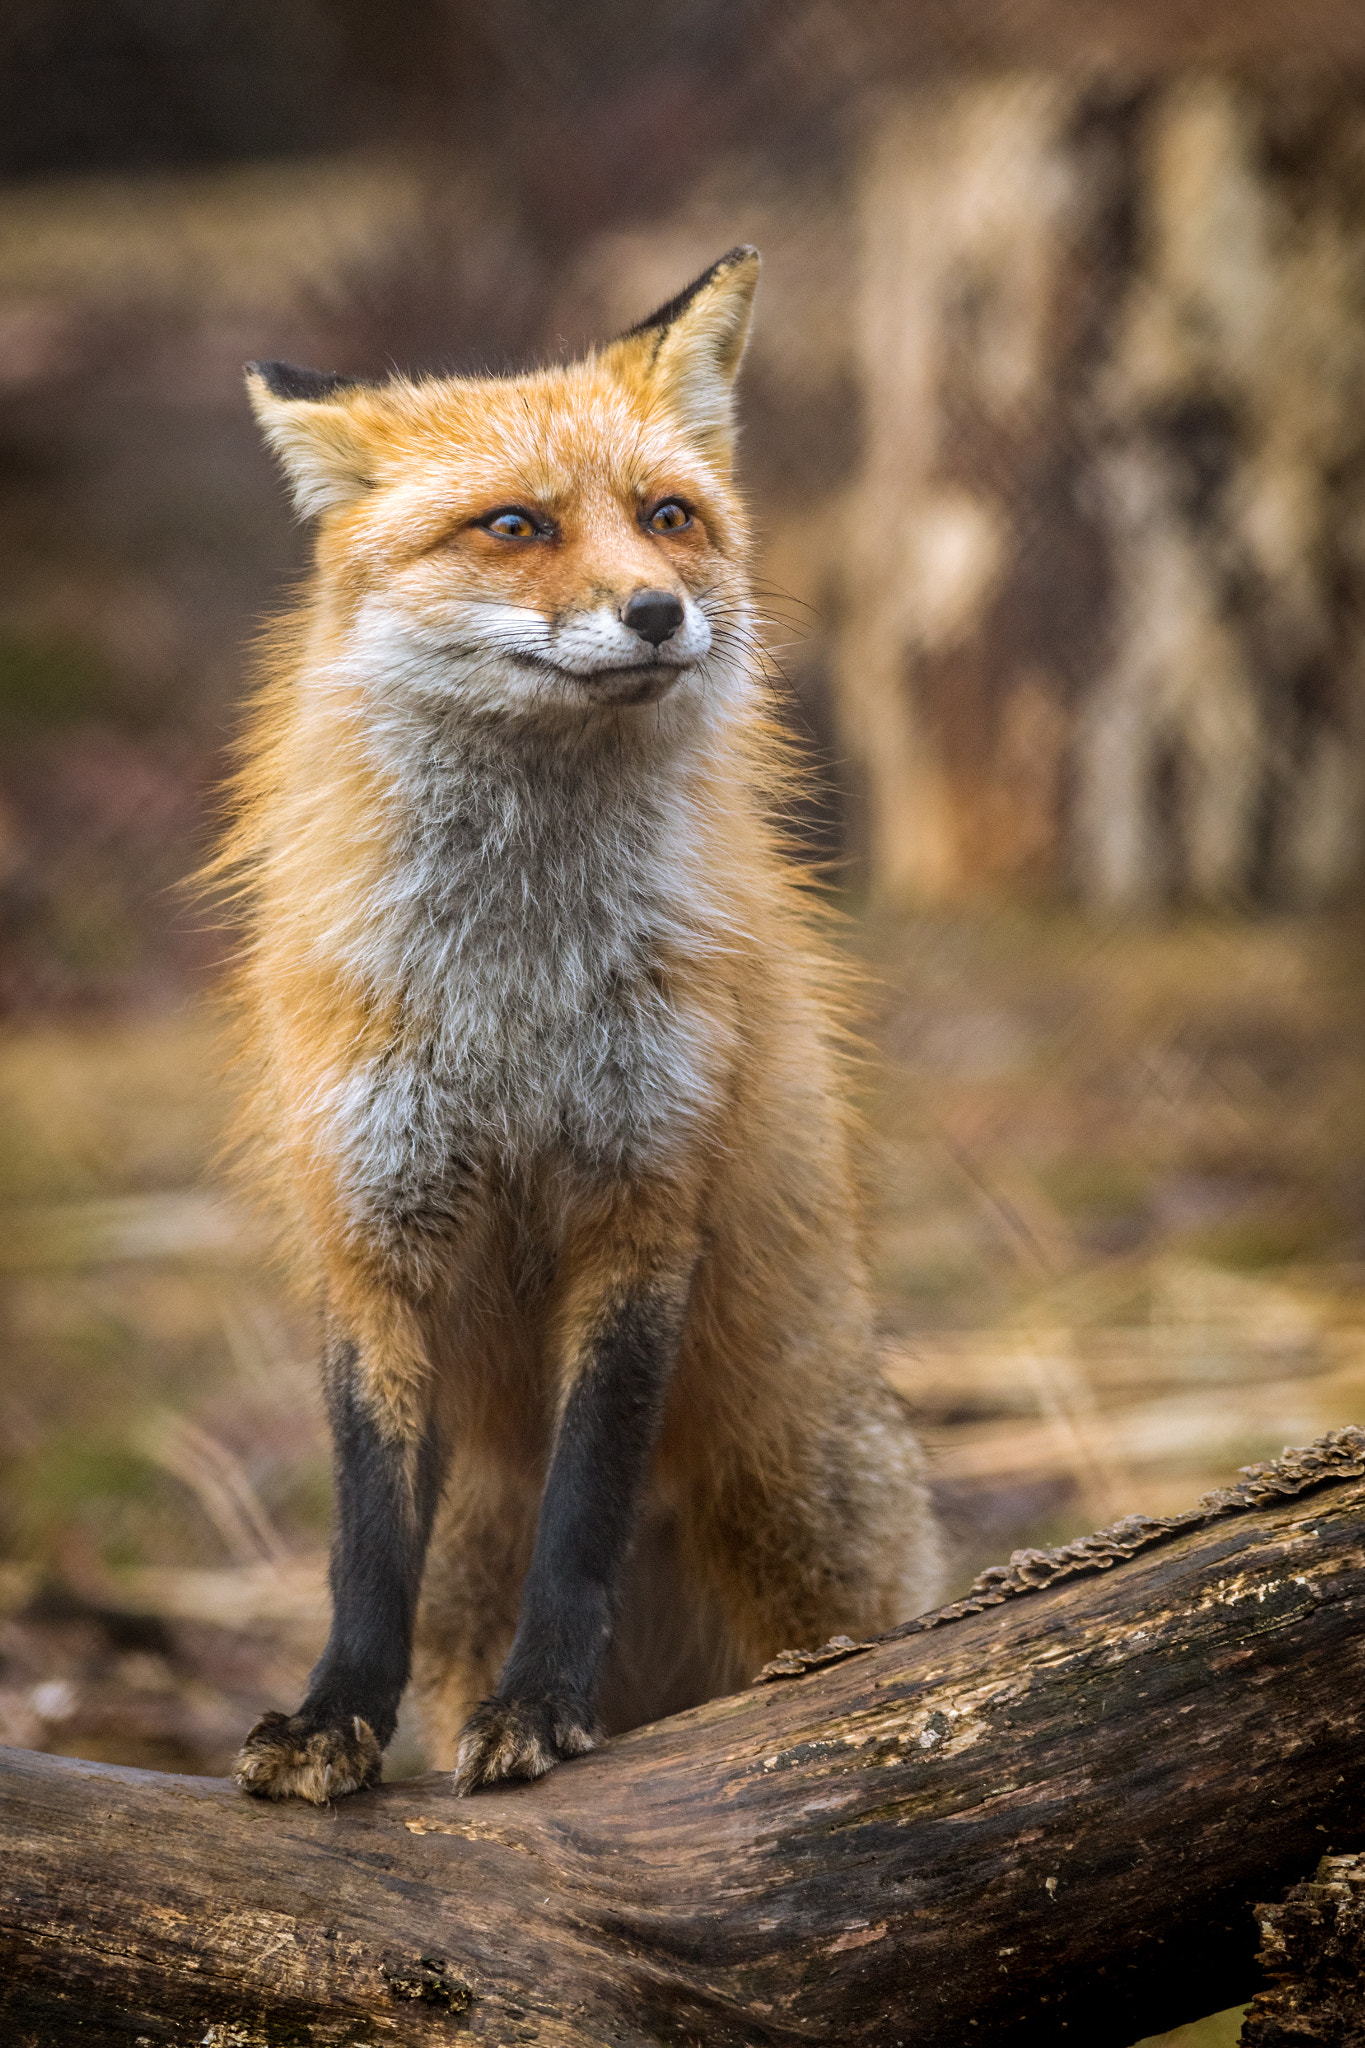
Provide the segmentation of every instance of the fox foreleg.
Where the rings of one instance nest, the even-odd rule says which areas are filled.
[[[464,1728],[457,1755],[456,1789],[464,1794],[502,1779],[539,1777],[562,1759],[589,1751],[597,1739],[596,1702],[622,1578],[682,1332],[690,1276],[688,1272],[639,1276],[607,1293],[576,1349],[542,1499],[516,1634],[494,1694],[482,1702]]]
[[[324,1366],[336,1477],[336,1521],[330,1568],[333,1616],[328,1643],[309,1680],[306,1698],[296,1714],[267,1713],[250,1732],[235,1763],[236,1781],[245,1791],[270,1798],[300,1796],[319,1804],[377,1782],[410,1668],[413,1626],[425,1555],[440,1485],[441,1457],[427,1403],[385,1400],[360,1346],[350,1340],[333,1340]]]

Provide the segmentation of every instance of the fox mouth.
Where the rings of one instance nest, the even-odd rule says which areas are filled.
[[[588,698],[610,705],[637,705],[657,702],[672,690],[687,672],[685,666],[655,662],[608,667],[585,672],[567,668],[544,657],[522,655],[519,659],[575,688]]]

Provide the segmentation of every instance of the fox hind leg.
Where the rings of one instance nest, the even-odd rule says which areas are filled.
[[[779,1462],[758,1437],[731,1445],[696,1476],[687,1527],[693,1570],[725,1617],[732,1654],[745,1666],[740,1683],[750,1682],[762,1665],[783,1649],[815,1647],[837,1633],[861,1637],[881,1633],[935,1605],[941,1593],[942,1561],[920,1450],[904,1405],[879,1375],[832,1394],[824,1422],[790,1433]]]

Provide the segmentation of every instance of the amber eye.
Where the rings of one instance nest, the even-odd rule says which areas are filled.
[[[484,530],[501,537],[519,540],[533,540],[544,536],[546,530],[542,524],[522,509],[513,507],[491,514],[477,522]]]
[[[683,503],[675,499],[662,501],[652,512],[646,522],[648,530],[657,533],[670,533],[679,531],[691,525],[691,514]]]

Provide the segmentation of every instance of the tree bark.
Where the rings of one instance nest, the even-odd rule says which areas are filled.
[[[1325,1856],[1311,1879],[1294,1886],[1280,1905],[1261,1905],[1256,1912],[1262,1935],[1261,1968],[1274,1982],[1253,2000],[1241,2033],[1242,2048],[1365,2048],[1365,1857]]]
[[[1365,758],[1365,335],[1357,311],[1365,285],[1365,82],[1339,70],[1319,78],[1283,68],[1262,78],[1199,71],[1120,84],[1059,71],[979,76],[890,102],[864,162],[860,332],[867,449],[846,526],[850,547],[835,693],[846,741],[866,785],[871,879],[883,893],[947,899],[994,885],[1063,886],[1096,903],[1322,901],[1359,873]]]
[[[1025,1552],[984,1574],[964,1600],[876,1642],[784,1654],[751,1690],[626,1736],[537,1784],[456,1801],[440,1777],[381,1788],[324,1811],[249,1801],[225,1785],[7,1751],[0,1781],[0,2031],[10,2048],[192,2041],[233,2048],[283,2043],[428,2043],[457,2036],[581,2048],[594,2043],[916,2045],[1133,2038],[1249,1997],[1255,1986],[1252,1903],[1361,1833],[1365,1683],[1365,1430],[1350,1429],[1265,1467],[1181,1517],[1126,1521],[1056,1552]]]

